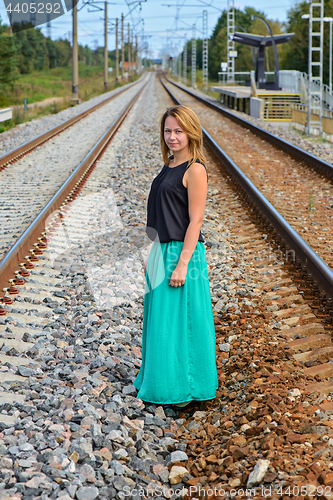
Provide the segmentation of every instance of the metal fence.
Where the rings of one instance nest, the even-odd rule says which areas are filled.
[[[292,104],[292,123],[295,128],[304,132],[305,133],[307,129],[308,111],[308,107],[303,104]],[[327,110],[322,110],[322,129],[324,138],[332,142],[333,140],[333,111]],[[318,130],[314,128],[314,130],[310,129],[310,133],[314,134],[318,134]],[[311,121],[318,119],[318,115],[312,114]]]

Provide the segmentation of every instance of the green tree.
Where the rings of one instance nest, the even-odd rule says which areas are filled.
[[[26,34],[27,40],[31,47],[33,48],[34,56],[33,55],[34,60],[33,64],[35,70],[42,70],[49,66],[48,65],[47,58],[46,39],[39,28],[35,28],[37,29],[32,29],[26,30]]]
[[[1,32],[0,37],[0,86],[2,91],[9,87],[13,90],[15,85],[15,82],[17,78],[17,58],[16,49],[13,38],[7,33]]]
[[[89,47],[88,45],[85,45],[84,49],[85,55],[85,64],[88,65],[92,65],[93,63],[93,52]]]
[[[53,68],[57,67],[58,59],[58,53],[56,44],[49,38],[47,38],[46,41],[46,47],[48,63],[48,68]]]
[[[306,73],[308,69],[308,43],[309,39],[308,34],[309,23],[308,19],[302,19],[301,15],[309,12],[309,7],[306,2],[302,2],[289,10],[287,16],[287,21],[286,26],[287,32],[291,32],[295,33],[294,37],[285,45],[282,55],[281,68],[286,69],[295,69]]]
[[[34,68],[34,51],[33,47],[27,38],[27,32],[31,30],[23,30],[21,31],[17,31],[13,36],[15,43],[18,55],[18,69],[20,74],[26,74],[31,72]]]
[[[58,39],[57,41],[53,42],[56,46],[57,56],[57,66],[66,67],[71,64],[71,55],[72,51],[71,46],[69,41],[67,40]]]

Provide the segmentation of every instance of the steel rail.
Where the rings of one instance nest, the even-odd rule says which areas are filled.
[[[164,78],[171,84],[190,95],[207,106],[223,115],[237,124],[249,130],[256,135],[262,138],[278,148],[308,165],[314,168],[320,173],[324,175],[331,180],[333,179],[333,165],[313,155],[290,143],[240,117],[225,109],[202,97],[197,95],[191,91],[182,87],[176,83],[168,79],[166,75],[163,74]]]
[[[14,277],[16,271],[20,269],[20,263],[24,258],[43,231],[45,227],[45,223],[48,217],[64,204],[64,200],[78,189],[78,185],[86,175],[94,169],[97,160],[101,156],[137,100],[146,86],[148,81],[138,92],[132,100],[126,106],[91,150],[76,168],[35,219],[24,232],[5,256],[0,262],[0,278],[1,288],[6,285],[11,277]]]
[[[109,102],[133,86],[140,82],[141,78],[139,80],[128,85],[115,94],[105,99],[99,103],[89,108],[85,111],[40,135],[10,151],[0,157],[0,171],[4,169],[8,164],[29,152],[77,122],[84,118],[88,115]]]
[[[203,134],[205,142],[217,157],[221,160],[237,183],[259,210],[286,244],[295,254],[312,275],[317,282],[319,287],[325,292],[327,297],[333,298],[333,272],[326,264],[312,249],[290,225],[262,194],[233,161],[222,149],[204,128],[202,127]],[[160,81],[165,89],[176,104],[182,104],[164,84],[159,75]]]

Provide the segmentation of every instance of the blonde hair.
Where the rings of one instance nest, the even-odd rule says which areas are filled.
[[[161,119],[160,136],[160,142],[163,160],[166,165],[169,165],[170,161],[169,157],[170,151],[164,140],[164,131],[166,118],[170,116],[175,118],[184,132],[187,134],[189,141],[189,149],[191,158],[189,162],[188,167],[197,161],[201,162],[205,165],[206,159],[203,152],[203,140],[202,131],[199,120],[194,111],[187,107],[182,105],[178,105],[169,108],[166,110]]]

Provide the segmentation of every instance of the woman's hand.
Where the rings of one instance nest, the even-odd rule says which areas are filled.
[[[148,258],[148,256],[145,260],[144,265],[143,263],[144,273],[146,275],[147,264]]]
[[[170,286],[177,287],[184,285],[187,271],[187,265],[180,265],[178,264],[174,270],[171,277],[169,284]]]

